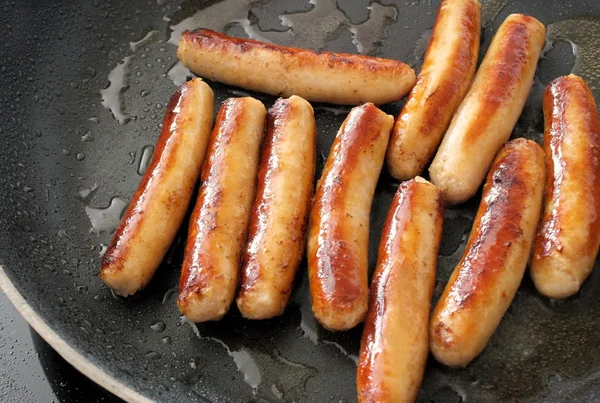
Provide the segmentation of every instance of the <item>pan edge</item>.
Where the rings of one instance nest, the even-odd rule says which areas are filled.
[[[2,265],[0,265],[0,287],[4,292],[9,300],[20,314],[35,331],[56,351],[71,365],[87,377],[111,393],[128,402],[133,403],[149,403],[154,402],[119,381],[92,363],[63,340],[43,319],[27,302],[8,277]]]

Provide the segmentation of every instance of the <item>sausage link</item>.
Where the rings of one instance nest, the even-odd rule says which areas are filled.
[[[251,319],[266,319],[282,314],[289,300],[295,275],[302,258],[306,242],[305,235],[309,210],[312,197],[316,162],[316,129],[312,106],[307,101],[297,96],[293,96],[288,99],[279,99],[268,112],[266,135],[258,177],[257,193],[252,212],[248,241],[243,258],[241,277],[241,285],[237,299],[237,306],[244,317]]]
[[[221,106],[209,145],[208,156],[202,170],[200,191],[191,218],[179,288],[178,304],[181,311],[190,321],[199,322],[220,319],[226,314],[234,298],[237,285],[241,252],[244,246],[256,184],[260,146],[263,136],[266,113],[265,107],[259,100],[248,98],[229,98]]]
[[[358,55],[307,50],[280,46],[264,43],[249,39],[234,38],[206,29],[192,31],[184,31],[178,49],[178,57],[185,66],[197,74],[215,81],[277,96],[287,97],[293,95],[298,95],[310,101],[354,105],[369,102],[380,104],[397,101],[409,92],[416,80],[414,71],[406,64],[398,61]]]
[[[318,185],[310,215],[308,243],[308,269],[313,312],[317,320],[329,330],[347,330],[361,322],[366,314],[368,302],[368,251],[370,211],[375,189],[383,163],[393,119],[370,103],[354,108],[343,123],[335,139]]]
[[[453,272],[432,316],[430,328],[430,345],[432,353],[439,362],[451,366],[465,366],[483,351],[513,299],[522,280],[530,254],[541,209],[545,172],[543,149],[534,142],[520,138],[508,143],[501,149],[490,170],[483,192],[482,200],[463,257]]]
[[[429,351],[429,338],[428,329],[432,296],[435,283],[437,260],[441,240],[443,221],[443,200],[438,188],[423,179],[418,177],[400,185],[395,195],[385,223],[379,249],[378,262],[371,287],[369,309],[363,333],[357,376],[358,401],[366,403],[391,403],[414,402],[418,395]]]
[[[545,191],[545,208],[536,238],[530,272],[537,289],[543,294],[552,298],[565,298],[575,294],[592,271],[600,245],[600,125],[594,97],[586,83],[579,77],[571,75],[557,79],[548,86],[544,95],[545,136],[544,143],[548,173]]]
[[[400,180],[406,180],[419,175],[431,160],[449,126],[451,119],[470,86],[476,70],[480,43],[481,19],[481,5],[478,0],[443,0],[439,7],[432,35],[418,79],[397,119],[392,132],[387,154],[387,166],[392,176]]]
[[[454,204],[464,202],[475,194],[483,181],[497,152],[508,139],[521,113],[533,83],[533,79],[540,53],[545,41],[545,27],[535,18],[519,14],[514,14],[509,16],[499,28],[476,75],[472,86],[455,115],[435,157],[429,169],[431,181],[440,188],[447,203]]]
[[[119,295],[126,296],[133,294],[147,285],[161,263],[183,220],[204,160],[213,122],[213,93],[209,86],[200,79],[194,79],[182,85],[172,97],[166,111],[161,133],[158,139],[152,159],[102,259],[100,278]]]

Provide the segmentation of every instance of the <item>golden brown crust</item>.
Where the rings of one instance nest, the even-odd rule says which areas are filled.
[[[309,277],[313,309],[316,318],[326,327],[332,330],[347,330],[362,321],[367,309],[368,287],[367,283],[369,216],[376,183],[380,173],[393,119],[371,104],[365,104],[352,110],[338,132],[318,185],[310,215],[308,250]]]
[[[548,173],[545,191],[545,207],[536,238],[531,267],[532,277],[539,291],[552,298],[565,298],[575,293],[592,270],[600,243],[600,126],[594,97],[586,83],[579,77],[571,75],[556,79],[547,88],[544,95],[545,136],[544,145]]]
[[[357,104],[365,102],[385,103],[400,100],[413,86],[416,78],[413,70],[407,65],[398,61],[365,56],[285,47],[247,39],[236,38],[205,29],[192,31],[183,31],[177,55],[184,65],[196,73],[212,80],[274,95],[286,96],[297,95],[311,101],[341,104]]]
[[[259,150],[263,134],[266,111],[262,103],[252,98],[230,98],[222,104],[211,138],[205,163],[201,175],[201,187],[191,218],[179,288],[178,306],[187,318],[197,322],[220,319],[228,310],[233,299],[238,280],[239,260],[246,237],[251,207],[254,196],[258,166]]]
[[[438,253],[441,239],[443,219],[443,199],[438,189],[420,177],[401,184],[393,200],[385,223],[379,248],[378,262],[371,287],[369,309],[363,333],[357,376],[358,397],[360,402],[414,402],[418,394],[429,351],[428,328],[431,300],[434,287]]]
[[[476,70],[480,43],[481,21],[481,6],[478,0],[443,0],[439,7],[431,38],[420,74],[395,124],[391,137],[387,155],[387,166],[393,176],[401,180],[409,179],[421,173],[436,151],[450,123],[451,118],[469,89]]]
[[[147,285],[159,265],[184,217],[193,191],[205,153],[212,124],[212,91],[199,78],[182,85],[171,98],[167,107],[160,136],[156,144],[152,160],[141,181],[103,257],[100,277],[120,295],[130,295]],[[159,211],[166,221],[161,221],[155,216]]]
[[[535,18],[520,14],[508,16],[495,35],[468,93],[456,113],[429,169],[432,182],[442,190],[446,203],[455,204],[464,202],[475,194],[483,181],[498,151],[508,139],[520,115],[531,88],[539,56],[545,40],[545,27]]]
[[[294,277],[302,258],[306,241],[305,233],[307,228],[308,214],[313,193],[313,187],[316,164],[316,130],[312,107],[308,102],[296,95],[290,98],[277,100],[268,112],[265,141],[258,176],[257,192],[252,212],[248,241],[243,255],[240,288],[237,299],[237,305],[244,317],[254,319],[264,319],[279,315],[283,312],[291,293]]]
[[[507,143],[501,150],[491,167],[483,192],[482,200],[463,256],[453,273],[433,313],[430,332],[432,352],[438,361],[453,366],[462,366],[467,364],[483,350],[517,291],[526,267],[539,217],[545,173],[542,149],[534,142],[520,138]]]

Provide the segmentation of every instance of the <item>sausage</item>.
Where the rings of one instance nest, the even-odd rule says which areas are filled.
[[[481,5],[478,0],[443,0],[439,7],[437,17],[421,71],[413,88],[393,128],[386,158],[387,166],[392,176],[400,180],[407,180],[420,174],[432,158],[449,126],[451,119],[470,86],[476,70],[480,43],[481,19]]]
[[[482,200],[463,256],[450,278],[433,313],[430,326],[430,351],[438,361],[448,366],[465,366],[483,351],[514,297],[523,277],[530,254],[541,209],[545,172],[543,149],[534,142],[520,138],[508,143],[501,149],[490,170],[483,191]]]
[[[115,293],[124,296],[133,294],[146,286],[161,263],[183,220],[204,160],[213,122],[213,93],[209,86],[200,79],[195,79],[181,85],[171,98],[165,114],[162,129],[151,162],[142,179],[102,259],[100,277]]]
[[[551,298],[565,298],[575,294],[592,271],[600,245],[600,125],[594,98],[587,84],[579,77],[571,75],[556,79],[546,89],[543,101],[545,124],[544,146],[548,173],[545,190],[545,207],[535,241],[530,270],[531,276],[538,291]]]
[[[406,64],[398,61],[359,55],[308,50],[279,46],[248,39],[233,38],[207,29],[201,29],[193,31],[183,31],[178,50],[178,57],[184,66],[199,75],[215,81],[277,96],[287,97],[293,95],[298,95],[310,101],[336,104],[353,105],[369,102],[380,104],[397,101],[409,92],[416,80],[414,71]]]
[[[199,322],[220,319],[226,314],[235,296],[241,254],[246,240],[251,208],[255,193],[260,147],[263,136],[266,113],[264,105],[255,98],[228,98],[220,108],[208,149],[208,156],[201,173],[201,185],[196,203],[191,217],[179,288],[178,304],[181,311],[190,321]]]
[[[373,104],[369,103],[353,108],[339,130],[333,144],[316,191],[309,219],[309,231],[307,247],[309,279],[313,313],[318,321],[328,330],[347,330],[361,322],[366,314],[368,303],[368,251],[370,210],[376,186],[383,163],[393,121],[393,117],[384,113]]]
[[[248,242],[242,259],[241,284],[237,299],[237,306],[244,317],[251,319],[268,319],[282,314],[289,300],[295,275],[302,258],[306,241],[305,235],[313,188],[316,163],[316,129],[313,110],[310,104],[301,97],[293,96],[289,98],[277,100],[268,113],[266,134],[258,176],[257,192],[252,211]]]
[[[378,261],[371,287],[369,307],[362,338],[357,375],[358,402],[380,403],[414,402],[418,395],[429,351],[429,337],[428,330],[431,302],[435,283],[437,260],[441,240],[443,221],[443,200],[439,190],[424,179],[418,177],[401,184],[393,199],[384,227],[379,248]]]
[[[457,204],[465,201],[475,194],[483,181],[490,166],[497,152],[508,139],[520,115],[533,83],[533,79],[540,53],[545,41],[545,27],[535,18],[519,14],[514,14],[509,16],[499,28],[476,75],[472,86],[456,113],[429,169],[431,181],[440,188],[447,204]]]

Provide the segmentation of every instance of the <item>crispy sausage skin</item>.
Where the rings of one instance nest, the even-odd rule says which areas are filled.
[[[218,320],[226,314],[234,298],[238,282],[239,261],[246,239],[252,204],[255,192],[261,141],[263,137],[266,112],[264,105],[259,100],[248,98],[229,98],[221,106],[208,148],[207,159],[202,169],[200,191],[191,218],[179,288],[178,304],[181,311],[187,318],[195,322]]]
[[[316,128],[312,106],[305,100],[297,95],[286,99],[279,98],[268,112],[266,135],[258,176],[257,192],[252,211],[248,241],[243,257],[240,288],[237,299],[237,306],[244,317],[251,319],[266,319],[282,314],[289,300],[295,275],[302,258],[306,242],[306,233],[308,215],[312,198],[316,161]]]
[[[429,335],[428,330],[431,302],[435,282],[438,252],[441,240],[443,221],[443,200],[438,188],[423,179],[419,177],[401,184],[394,198],[386,220],[379,249],[378,262],[371,287],[369,307],[362,338],[357,377],[358,402],[371,403],[391,403],[414,402],[418,395],[429,351]]]
[[[398,61],[358,55],[307,50],[273,45],[249,39],[234,38],[206,29],[200,29],[193,31],[184,31],[178,49],[178,57],[185,66],[197,74],[215,81],[277,96],[287,97],[293,95],[298,95],[310,101],[354,105],[369,102],[380,104],[397,101],[409,92],[416,80],[414,71],[407,65]]]
[[[161,133],[158,139],[152,160],[141,181],[102,259],[100,278],[119,295],[126,296],[133,294],[147,285],[160,265],[180,226],[187,210],[205,156],[213,121],[213,93],[209,86],[200,79],[194,79],[182,85],[172,97],[166,111]]]
[[[474,195],[483,181],[490,166],[497,152],[508,139],[521,113],[533,83],[533,79],[540,53],[545,41],[545,27],[536,19],[525,15],[515,14],[509,16],[499,28],[476,75],[472,86],[456,113],[429,169],[431,181],[440,188],[447,204],[457,204],[465,201]]]
[[[557,79],[548,86],[544,95],[545,136],[544,143],[548,173],[545,191],[545,208],[535,241],[530,272],[537,289],[543,294],[552,298],[566,298],[576,293],[593,268],[600,244],[600,125],[594,98],[587,84],[579,77],[571,75]]]
[[[521,282],[530,254],[541,210],[545,173],[543,149],[534,142],[520,138],[508,143],[501,149],[490,170],[483,192],[482,200],[463,256],[450,278],[433,314],[430,325],[430,345],[432,353],[439,362],[451,366],[465,366],[483,351],[514,297]]]
[[[370,211],[375,189],[383,163],[393,121],[393,117],[384,113],[371,103],[353,108],[339,130],[319,181],[310,214],[307,250],[309,278],[313,312],[317,320],[329,330],[346,330],[355,326],[363,320],[368,307],[368,248]]]
[[[386,158],[388,170],[397,179],[406,180],[419,175],[432,158],[449,126],[451,119],[470,86],[476,70],[480,43],[481,21],[481,5],[478,0],[443,0],[439,7],[437,17],[421,71],[413,88],[393,128]]]

